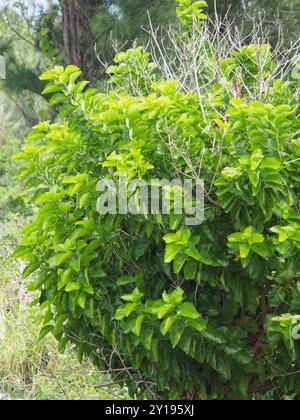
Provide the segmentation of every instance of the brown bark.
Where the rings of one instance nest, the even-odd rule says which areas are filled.
[[[83,66],[83,59],[81,49],[81,31],[82,33],[81,24],[81,8],[79,0],[62,0],[63,27],[64,43],[64,52],[65,60],[66,64],[72,64],[82,68]]]

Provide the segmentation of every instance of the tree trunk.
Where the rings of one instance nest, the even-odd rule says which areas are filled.
[[[64,55],[66,64],[72,64],[82,68],[84,63],[81,51],[81,9],[80,0],[62,0],[63,27],[64,45]]]

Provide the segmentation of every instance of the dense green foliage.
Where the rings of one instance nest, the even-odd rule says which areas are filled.
[[[26,287],[28,280],[22,280],[23,262],[14,260],[11,256],[16,243],[19,232],[24,223],[25,218],[19,214],[7,212],[5,222],[0,221],[0,352],[0,399],[27,400],[90,400],[113,399],[127,399],[127,393],[118,386],[110,387],[111,379],[109,374],[100,373],[89,362],[81,366],[70,348],[63,355],[58,353],[55,339],[50,336],[41,343],[38,339],[39,332],[37,326],[43,319],[38,307],[30,307],[32,298]]]
[[[24,163],[18,175],[32,195],[38,210],[33,223],[27,226],[15,255],[28,261],[24,279],[37,270],[37,277],[30,289],[39,292],[38,302],[45,314],[41,338],[51,332],[59,340],[59,349],[63,352],[68,342],[75,344],[79,358],[89,356],[96,366],[120,370],[117,377],[127,383],[132,394],[142,391],[151,397],[217,399],[250,398],[274,390],[273,398],[300,398],[300,347],[293,334],[300,308],[299,222],[299,73],[296,67],[287,81],[272,76],[275,66],[269,45],[245,46],[223,58],[214,53],[216,47],[207,39],[211,52],[205,74],[209,81],[200,91],[187,93],[177,81],[162,81],[159,69],[151,63],[149,55],[140,48],[121,53],[116,57],[116,66],[109,69],[111,84],[108,94],[87,88],[88,81],[76,82],[81,74],[77,67],[58,67],[42,75],[41,79],[50,81],[44,92],[54,94],[50,103],[60,108],[59,119],[54,125],[47,121],[38,124],[27,138],[23,151],[15,156]],[[183,216],[99,215],[96,210],[98,181],[103,178],[118,179],[118,173],[126,171],[129,178],[152,179],[173,179],[180,176],[204,179],[206,192],[205,222],[198,226],[186,226]],[[183,24],[180,37],[187,41],[205,27],[203,9],[206,3],[180,0],[177,12]]]

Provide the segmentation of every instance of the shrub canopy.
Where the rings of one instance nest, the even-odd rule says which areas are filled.
[[[37,271],[31,290],[40,292],[37,300],[45,314],[41,338],[51,332],[57,339],[62,352],[70,341],[75,347],[79,357],[89,356],[100,369],[109,369],[114,377],[127,384],[132,394],[144,392],[150,397],[217,399],[249,398],[276,389],[274,395],[300,397],[300,347],[295,334],[300,305],[299,167],[300,163],[299,118],[299,66],[283,81],[275,75],[276,64],[268,45],[249,45],[235,50],[223,58],[216,54],[219,47],[208,38],[204,41],[210,46],[202,75],[211,82],[188,92],[177,80],[163,80],[162,73],[142,48],[118,54],[115,66],[108,70],[111,77],[108,93],[87,88],[88,82],[79,81],[80,70],[73,66],[56,68],[43,74],[41,79],[50,81],[44,93],[53,93],[51,104],[60,107],[58,122],[40,122],[27,138],[24,149],[14,157],[24,162],[18,176],[32,194],[37,210],[33,223],[25,228],[24,236],[15,254],[29,261],[24,278]],[[199,226],[185,226],[185,217],[176,215],[101,215],[96,211],[98,181],[104,178],[117,179],[119,172],[126,172],[130,179],[137,178],[148,181],[152,178],[167,179],[181,178],[203,179],[205,186],[205,221]],[[180,39],[190,43],[196,30],[204,31],[204,3],[180,0],[178,13],[183,23]]]

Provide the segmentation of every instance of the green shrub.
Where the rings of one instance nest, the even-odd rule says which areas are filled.
[[[117,385],[110,385],[112,381],[110,375],[100,372],[89,363],[80,365],[72,349],[68,348],[64,355],[58,353],[56,340],[49,335],[42,343],[38,341],[39,331],[37,327],[43,320],[43,315],[39,308],[30,306],[32,298],[31,294],[25,289],[29,279],[22,280],[23,264],[10,257],[16,245],[16,238],[22,226],[24,226],[25,219],[15,215],[10,219],[0,223],[0,357],[0,399],[45,400],[128,399],[126,389],[122,389]]]
[[[19,174],[39,209],[33,223],[25,228],[24,237],[15,255],[29,261],[23,277],[39,270],[31,289],[41,292],[38,301],[45,315],[41,338],[51,332],[58,340],[62,352],[69,341],[75,344],[79,359],[86,355],[99,367],[116,371],[116,380],[126,382],[132,394],[164,398],[228,399],[262,397],[269,390],[274,397],[299,397],[300,379],[298,373],[300,366],[299,342],[295,340],[295,327],[300,308],[299,174],[300,157],[298,87],[297,71],[284,81],[274,76],[274,69],[282,65],[273,61],[270,46],[249,45],[221,58],[216,52],[218,47],[209,39],[203,13],[204,2],[196,2],[191,9],[191,0],[181,0],[179,12],[184,24],[177,42],[193,42],[195,31],[205,32],[208,55],[199,76],[211,81],[188,92],[185,85],[173,80],[163,81],[161,68],[149,62],[149,55],[138,48],[117,57],[118,67],[109,71],[112,76],[112,86],[107,94],[86,88],[88,82],[78,81],[81,72],[75,66],[58,67],[44,74],[41,80],[51,80],[44,91],[54,93],[51,103],[60,107],[60,120],[56,123],[42,122],[30,133],[22,152],[15,156],[24,162]],[[172,215],[99,215],[96,209],[98,181],[105,178],[115,180],[124,171],[132,179],[172,179],[180,177],[205,180],[205,221],[200,226],[186,226],[184,216]],[[204,61],[200,51],[195,59],[196,67]]]

